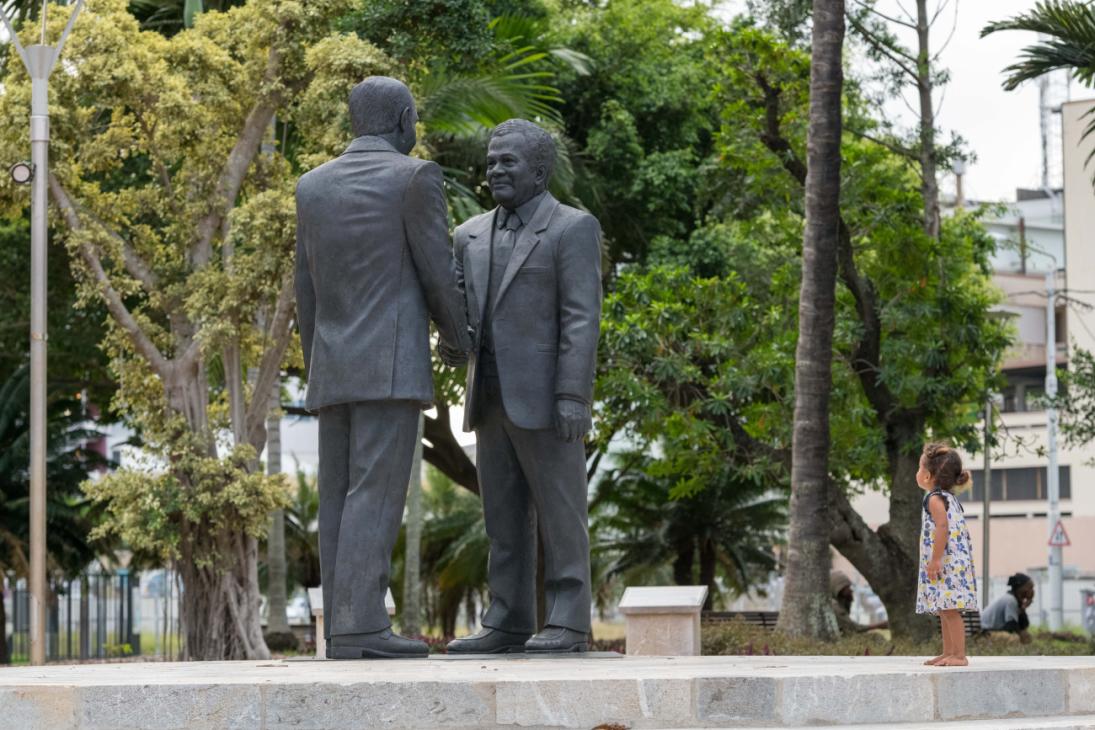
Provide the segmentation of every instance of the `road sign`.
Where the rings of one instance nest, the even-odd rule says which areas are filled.
[[[1051,547],[1067,547],[1071,545],[1071,543],[1066,531],[1061,520],[1058,520],[1050,536],[1048,544]]]

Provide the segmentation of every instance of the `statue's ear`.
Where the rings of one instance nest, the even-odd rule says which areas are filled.
[[[535,172],[535,179],[538,185],[539,186],[545,189],[547,188],[548,180],[547,166],[542,164],[536,167]]]
[[[412,109],[408,106],[403,109],[400,115],[399,124],[400,131],[405,132],[413,125],[412,120]]]

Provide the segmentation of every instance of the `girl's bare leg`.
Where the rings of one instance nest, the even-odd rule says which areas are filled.
[[[943,649],[942,653],[938,656],[924,662],[925,665],[932,666],[940,664],[943,660],[947,658],[949,654],[950,640],[947,629],[947,625],[944,620],[944,616],[945,612],[940,612],[939,616],[941,629],[941,634]]]
[[[940,666],[968,666],[968,660],[965,654],[965,627],[960,613],[955,610],[941,612],[940,617],[944,636],[948,638],[946,655],[935,665]]]

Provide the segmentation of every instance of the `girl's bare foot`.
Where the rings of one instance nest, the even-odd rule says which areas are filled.
[[[948,656],[944,654],[925,661],[924,665],[932,666],[937,665],[944,659]]]
[[[963,656],[946,656],[935,666],[968,666],[968,659]]]

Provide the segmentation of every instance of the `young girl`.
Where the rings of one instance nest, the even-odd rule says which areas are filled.
[[[916,613],[930,613],[939,615],[944,653],[924,663],[939,666],[966,666],[968,662],[965,653],[965,628],[961,613],[967,610],[976,610],[978,605],[976,579],[972,556],[971,541],[961,505],[952,492],[954,487],[966,484],[971,476],[964,470],[958,452],[943,444],[934,443],[925,446],[916,477],[919,486],[928,493],[923,500],[923,510],[919,578]]]

